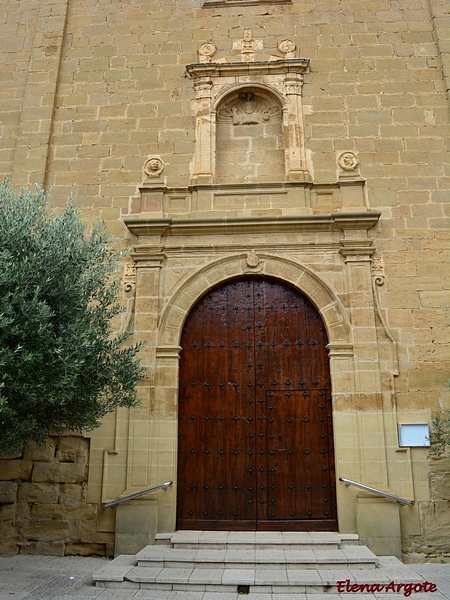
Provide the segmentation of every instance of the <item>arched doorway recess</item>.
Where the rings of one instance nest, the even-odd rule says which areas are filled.
[[[206,293],[193,307],[185,322],[181,339],[178,444],[178,476],[177,527],[186,529],[337,530],[330,372],[325,327],[317,310],[306,296],[286,282],[264,276],[244,276],[220,284]]]

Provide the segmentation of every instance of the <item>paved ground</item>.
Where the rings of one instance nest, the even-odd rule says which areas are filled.
[[[141,590],[116,590],[97,588],[92,585],[91,574],[106,564],[105,560],[100,558],[32,556],[19,555],[8,558],[0,558],[0,600],[215,600],[246,600],[244,595],[201,592],[177,592]],[[450,563],[448,564],[425,564],[409,565],[423,578],[437,585],[437,591],[433,593],[412,593],[409,597],[413,600],[450,600]],[[347,600],[354,599],[400,600],[405,597],[404,593],[383,593],[376,594],[349,593],[335,594],[281,594],[277,595],[265,594],[250,594],[248,600]]]

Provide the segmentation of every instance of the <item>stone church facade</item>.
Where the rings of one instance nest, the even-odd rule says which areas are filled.
[[[4,551],[67,553],[132,553],[153,542],[155,535],[184,528],[336,530],[356,534],[377,553],[417,558],[448,555],[450,500],[447,458],[430,456],[426,437],[432,415],[449,410],[449,268],[450,10],[445,0],[134,0],[124,3],[105,0],[4,0],[0,37],[2,68],[0,170],[15,185],[52,186],[51,202],[62,207],[72,193],[88,221],[101,218],[132,252],[124,267],[122,327],[133,326],[134,338],[147,344],[140,354],[150,374],[139,390],[140,406],[109,415],[99,430],[51,442],[50,448],[0,460],[2,516],[8,531]],[[171,480],[172,486],[107,509],[101,504]],[[342,477],[410,501],[406,506],[357,487],[343,485]],[[399,425],[419,438],[400,442]],[[74,475],[62,463],[80,464],[86,465]],[[315,436],[326,442],[299,443]]]

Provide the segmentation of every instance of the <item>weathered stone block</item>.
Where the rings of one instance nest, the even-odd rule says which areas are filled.
[[[16,479],[20,479],[29,480],[32,471],[33,465],[32,461],[26,460],[19,460],[0,460],[0,480],[4,480],[4,481]]]
[[[60,485],[59,496],[59,503],[62,504],[76,505],[81,503],[86,500],[86,491],[84,486],[77,484],[64,484]]]
[[[16,508],[14,504],[2,504],[4,505],[0,505],[0,521],[13,521],[16,514]]]
[[[88,448],[88,440],[81,437],[63,437],[58,440],[56,455],[56,459],[61,462],[76,463],[87,463],[89,446]]]
[[[80,526],[80,541],[84,543],[88,543],[90,542],[99,544],[114,543],[114,533],[107,531],[97,531],[97,521],[93,519],[89,520],[83,520]]]
[[[450,501],[450,457],[445,456],[441,457],[430,457],[429,459],[430,479],[432,500],[443,500]]]
[[[106,556],[106,550],[105,545],[101,544],[89,543],[84,544],[82,543],[77,543],[73,544],[67,544],[65,548],[65,556]]]
[[[81,483],[85,481],[87,474],[87,468],[85,464],[71,463],[53,463],[37,462],[34,466],[32,477],[33,482],[67,483]]]
[[[27,446],[24,452],[24,459],[32,461],[50,462],[50,461],[54,460],[56,447],[56,443],[54,438],[49,438],[45,444],[39,445],[31,441]]]
[[[17,543],[13,542],[0,542],[0,556],[3,557],[13,556],[19,553],[20,547]]]
[[[45,505],[40,505],[36,504],[31,507],[31,516],[36,519],[43,519],[48,518],[61,521],[66,520],[73,522],[77,521],[81,522],[94,519],[96,518],[97,505],[92,504],[68,505],[59,504]]]
[[[64,541],[37,541],[39,542],[23,543],[20,546],[20,553],[26,555],[33,555],[56,556],[65,556],[65,551],[66,545]]]
[[[450,523],[448,517],[450,506],[450,501],[442,500],[444,501],[425,502],[420,504],[420,514],[422,527],[427,544],[439,547],[448,547],[450,536]]]
[[[11,504],[15,503],[17,499],[17,495],[18,485],[16,482],[9,481],[5,482],[0,482],[0,503],[5,504]]]
[[[32,519],[25,520],[23,527],[23,535],[29,540],[50,542],[61,541],[70,541],[70,524],[68,520],[60,521],[53,519]]]
[[[54,504],[58,502],[59,490],[59,486],[55,484],[41,483],[24,483],[19,487],[18,498],[19,502],[43,504]]]

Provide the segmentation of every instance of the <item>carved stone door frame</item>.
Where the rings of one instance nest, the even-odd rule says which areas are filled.
[[[287,282],[305,294],[317,308],[327,330],[331,374],[336,467],[336,475],[389,490],[389,449],[396,434],[396,424],[390,396],[383,392],[382,382],[384,377],[378,338],[376,297],[372,288],[374,276],[372,266],[375,247],[367,232],[378,223],[380,212],[357,212],[326,215],[282,216],[266,219],[249,217],[198,219],[127,217],[124,222],[137,239],[132,255],[136,268],[135,332],[149,343],[143,353],[151,371],[148,383],[142,389],[143,404],[130,411],[128,422],[126,492],[163,481],[176,480],[178,381],[180,341],[184,321],[197,300],[217,284],[247,274],[261,274]],[[120,531],[131,518],[129,514],[121,516],[121,511],[133,512],[136,523],[141,525],[145,513],[155,533],[173,531],[176,526],[176,486],[146,506],[118,508],[116,538],[120,549],[121,536],[133,537]],[[358,510],[373,509],[374,503],[357,497],[357,492],[337,485],[338,531],[361,533],[366,520],[357,521]],[[332,260],[321,264],[321,270],[308,265],[308,256],[317,252],[317,244]],[[383,505],[383,518],[394,533],[399,526],[398,507],[392,506],[388,513]],[[203,243],[209,235],[215,241],[209,252]],[[338,276],[332,271],[339,264]]]

